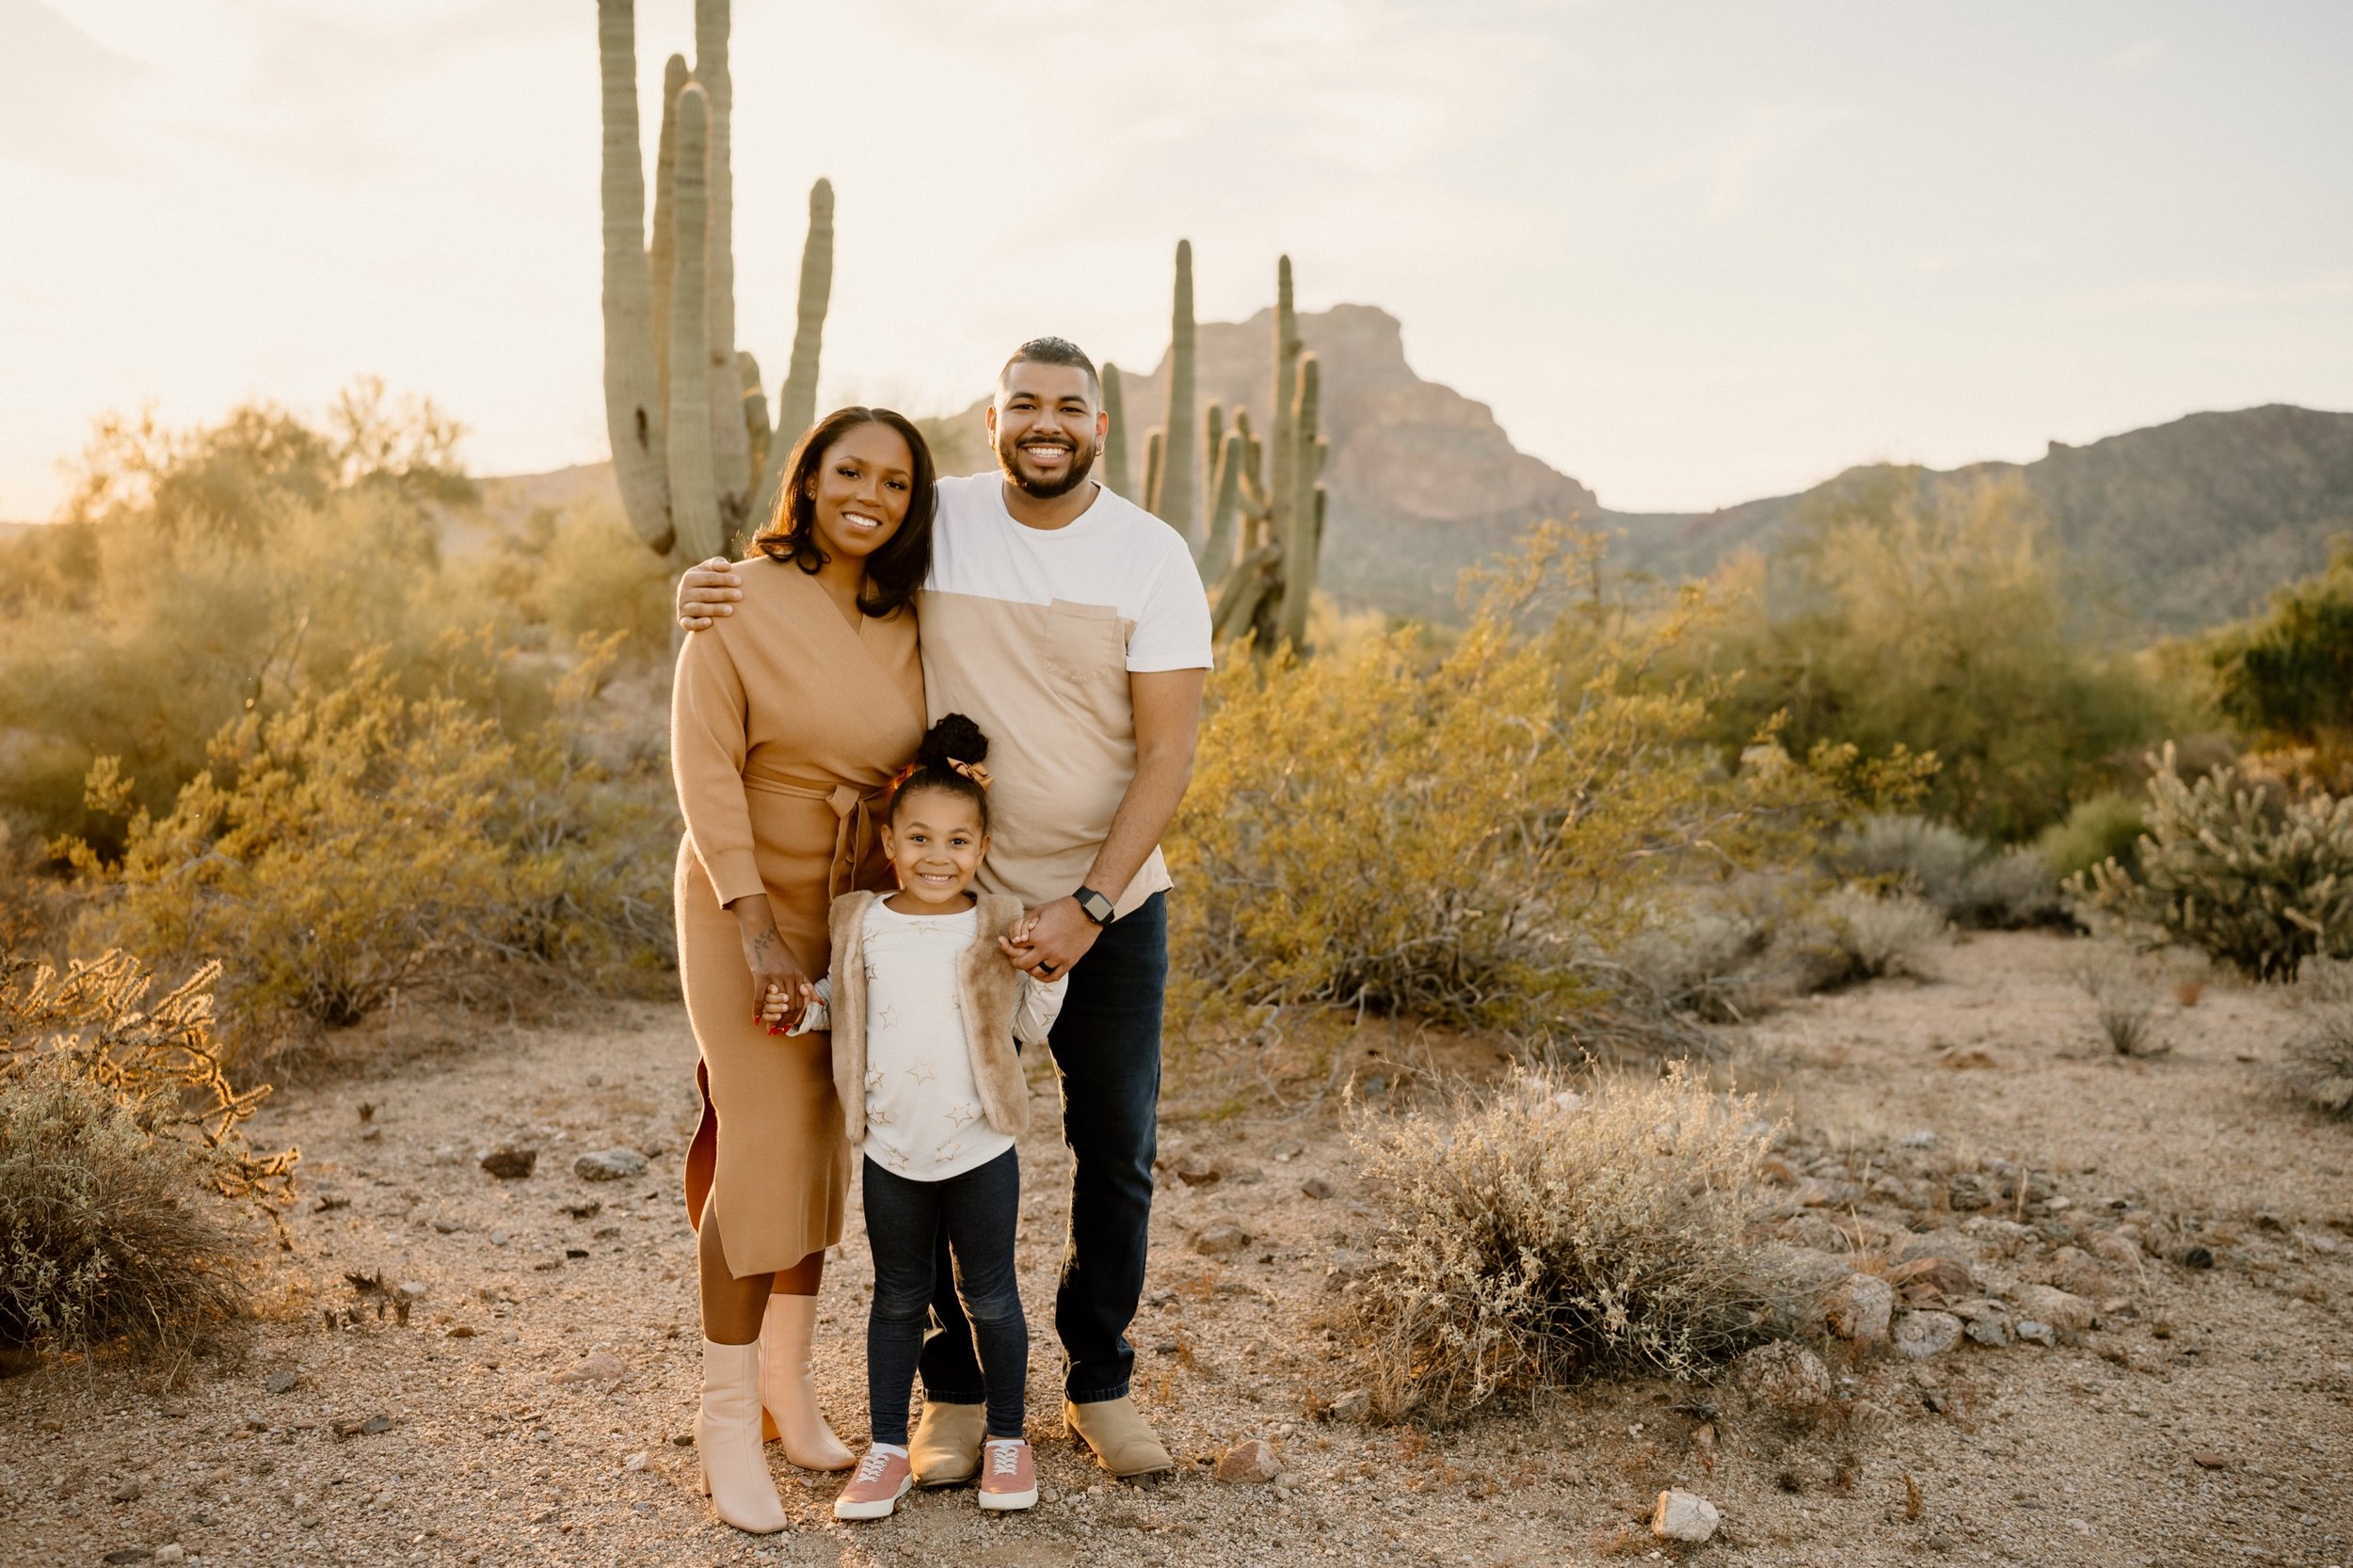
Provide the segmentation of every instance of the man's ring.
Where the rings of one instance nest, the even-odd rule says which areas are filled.
[[[1051,974],[1057,966],[1049,962],[1042,962],[1036,966],[1038,972],[1046,974]]]

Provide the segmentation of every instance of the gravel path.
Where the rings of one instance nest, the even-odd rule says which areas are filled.
[[[716,1526],[692,1490],[696,1327],[690,1246],[675,1187],[692,1112],[691,1043],[675,1008],[596,1009],[564,1028],[501,1030],[386,1072],[287,1091],[256,1121],[256,1142],[301,1144],[305,1191],[269,1313],[231,1363],[207,1359],[177,1390],[64,1365],[0,1384],[0,1565],[98,1563],[173,1546],[202,1563],[1062,1564],[1548,1564],[1653,1558],[1731,1563],[2353,1564],[2353,1131],[2305,1116],[2275,1086],[2291,1017],[2272,997],[2221,986],[2159,1022],[2167,1055],[2125,1062],[2097,1039],[2060,938],[1997,936],[1935,953],[1928,976],[1801,1003],[1726,1041],[1726,1063],[1790,1115],[1782,1234],[1870,1270],[1938,1238],[1996,1295],[2057,1278],[2102,1303],[2081,1343],[1960,1348],[1920,1363],[1825,1343],[1841,1384],[1837,1419],[1793,1436],[1729,1388],[1601,1383],[1435,1436],[1311,1416],[1346,1388],[1327,1271],[1364,1241],[1340,1120],[1196,1119],[1167,1126],[1149,1302],[1137,1326],[1140,1397],[1181,1457],[1179,1476],[1149,1490],[1110,1482],[1062,1441],[1049,1308],[1068,1171],[1048,1113],[1025,1144],[1024,1278],[1036,1336],[1031,1423],[1047,1499],[1032,1515],[984,1518],[968,1490],[921,1496],[888,1523],[842,1528],[826,1512],[837,1481],[777,1468],[793,1530],[760,1543]],[[821,1389],[845,1440],[861,1438],[864,1249],[854,1222],[821,1309]],[[1637,1521],[1670,1485],[1712,1498],[1724,1525],[1705,1546],[1661,1545]],[[1228,1443],[1270,1437],[1285,1468],[1275,1485],[1222,1485],[1210,1464]],[[573,1174],[579,1156],[617,1147],[648,1157],[645,1174],[592,1182]],[[2093,1248],[2128,1223],[2210,1268]],[[538,1149],[532,1176],[500,1181],[476,1161],[499,1144]],[[1248,1239],[1211,1257],[1191,1244],[1224,1224]]]

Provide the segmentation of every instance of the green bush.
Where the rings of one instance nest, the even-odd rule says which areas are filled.
[[[289,1199],[296,1152],[256,1157],[240,1129],[268,1088],[232,1089],[211,1033],[210,967],[151,1005],[152,974],[120,952],[58,972],[0,950],[0,1352],[36,1346],[82,1351],[120,1339],[150,1352],[184,1341],[190,1333],[238,1309],[247,1296],[242,1267],[254,1240],[234,1219],[240,1204],[273,1219]]]
[[[1435,653],[1412,631],[1378,636],[1311,661],[1233,659],[1213,678],[1192,788],[1169,841],[1171,865],[1188,889],[1174,939],[1178,967],[1205,990],[1247,1004],[1330,1003],[1534,1030],[1557,1030],[1607,996],[1607,980],[1589,966],[1655,922],[1661,902],[1682,880],[1709,880],[1788,849],[1798,830],[1828,817],[1837,805],[1830,784],[1769,744],[1730,775],[1700,737],[1706,706],[1698,693],[1646,688],[1637,672],[1686,632],[1696,605],[1650,624],[1596,633],[1584,623],[1517,627],[1531,586],[1559,566],[1554,536],[1496,592],[1454,648]]]
[[[1931,487],[1898,470],[1851,482],[1802,520],[1799,536],[1770,568],[1754,557],[1727,567],[1719,583],[1739,610],[1700,644],[1696,668],[1721,676],[1727,695],[1712,718],[1717,742],[1731,749],[1769,713],[1785,712],[1791,750],[1844,742],[1876,757],[1900,746],[1939,760],[1921,809],[1974,837],[2005,844],[2028,838],[2065,813],[2069,802],[2114,784],[2113,758],[2136,752],[2181,728],[2188,701],[2111,644],[2063,562],[2056,557],[2031,499],[2020,486]]]
[[[1835,842],[1830,857],[1840,872],[1913,892],[1955,924],[1975,929],[2011,929],[2050,923],[2061,918],[2065,908],[2057,880],[2039,855],[2020,848],[1999,850],[1953,827],[1913,814],[1873,813],[1852,824]]]
[[[1756,1179],[1769,1137],[1752,1100],[1711,1094],[1676,1066],[1660,1075],[1601,1080],[1579,1093],[1550,1078],[1529,1076],[1445,1113],[1368,1117],[1354,1142],[1373,1215],[1372,1265],[1352,1290],[1378,1414],[1389,1418],[1454,1419],[1486,1403],[1609,1367],[1685,1378],[1766,1336],[1766,1321],[1792,1288],[1774,1254],[1750,1240],[1765,1205]]]
[[[2320,573],[2279,591],[2266,614],[2217,634],[2211,645],[2220,707],[2240,728],[2266,741],[2309,743],[2320,737],[2353,732],[2353,536],[2334,539],[2329,565]]]
[[[2111,859],[2073,879],[2069,888],[2088,907],[2141,937],[2185,943],[2259,979],[2288,979],[2313,954],[2334,959],[2353,956],[2353,797],[2249,783],[2240,770],[2217,768],[2192,782],[2182,779],[2170,745],[2154,762],[2137,872]]]
[[[2035,845],[2053,875],[2062,882],[2111,859],[2129,870],[2137,866],[2138,842],[2147,826],[2142,803],[2120,792],[2104,792],[2077,803],[2061,822],[2045,828]]]

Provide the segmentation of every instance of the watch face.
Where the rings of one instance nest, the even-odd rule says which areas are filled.
[[[1098,924],[1107,924],[1112,917],[1114,908],[1110,900],[1100,893],[1090,890],[1079,898],[1082,910]]]

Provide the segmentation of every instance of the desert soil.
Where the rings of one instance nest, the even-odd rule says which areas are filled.
[[[697,1329],[678,1165],[693,1112],[692,1046],[676,1007],[584,1008],[562,1027],[506,1028],[281,1092],[254,1125],[257,1144],[303,1147],[304,1190],[264,1320],[178,1382],[60,1363],[0,1384],[0,1564],[128,1562],[169,1546],[204,1564],[1251,1564],[1272,1562],[1527,1565],[1653,1560],[1747,1563],[2353,1564],[2353,1130],[2302,1112],[2279,1083],[2293,1016],[2274,995],[2217,984],[2159,1016],[2159,1055],[2118,1058],[2068,974],[2075,945],[2051,936],[1969,938],[1929,954],[1917,976],[1801,1002],[1722,1037],[1721,1066],[1789,1120],[1778,1164],[1781,1232],[1867,1272],[1942,1250],[1993,1299],[2054,1279],[2097,1304],[2096,1326],[2053,1347],[1970,1343],[1921,1361],[1815,1335],[1838,1383],[1831,1418],[1801,1432],[1734,1386],[1601,1380],[1435,1434],[1319,1416],[1352,1382],[1332,1326],[1369,1224],[1336,1102],[1289,1117],[1264,1097],[1165,1121],[1152,1278],[1137,1326],[1139,1398],[1181,1459],[1173,1480],[1146,1488],[1111,1481],[1062,1440],[1050,1303],[1068,1193],[1050,1078],[1037,1078],[1041,1126],[1025,1143],[1024,1272],[1034,1341],[1031,1426],[1047,1497],[1032,1514],[984,1518],[968,1489],[918,1496],[888,1523],[841,1527],[827,1512],[837,1480],[775,1466],[793,1528],[760,1541],[718,1526],[692,1489]],[[856,1216],[824,1288],[821,1391],[845,1440],[861,1439],[864,1251]],[[1696,1547],[1657,1542],[1639,1522],[1662,1488],[1696,1491],[1722,1510],[1716,1538]],[[1211,1462],[1230,1443],[1259,1436],[1284,1456],[1279,1484],[1220,1483]],[[620,1145],[650,1155],[647,1175],[594,1183],[573,1174],[577,1156]],[[1357,1055],[1373,1101],[1411,1080],[1374,1025]],[[531,1177],[497,1180],[477,1160],[502,1144],[539,1149]],[[1211,1258],[1191,1242],[1220,1223],[1249,1232],[1248,1247]]]

